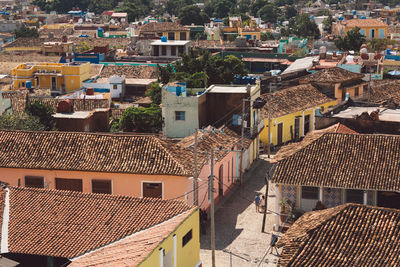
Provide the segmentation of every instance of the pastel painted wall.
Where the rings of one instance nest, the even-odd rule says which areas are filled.
[[[13,88],[16,89],[22,86],[23,81],[26,85],[26,81],[31,81],[33,86],[37,86],[35,79],[36,76],[39,77],[39,86],[42,88],[51,88],[52,84],[52,77],[56,77],[56,88],[59,89],[65,87],[66,91],[71,91],[79,89],[82,87],[82,82],[90,78],[90,63],[81,64],[77,65],[71,65],[59,63],[38,63],[38,64],[31,66],[24,64],[18,66],[12,70],[13,80]],[[47,71],[47,73],[42,75],[40,74],[36,75],[35,73],[40,70],[41,71]],[[54,75],[51,74],[55,71]]]
[[[199,212],[200,211],[196,210],[173,232],[140,264],[137,266],[144,267],[164,267],[160,265],[160,258],[159,253],[160,249],[163,249],[165,254],[171,253],[172,257],[172,266],[174,266],[174,261],[176,260],[176,267],[194,267],[200,265],[200,242],[199,235],[200,237],[199,228]],[[182,246],[182,238],[192,229],[192,239],[184,246]],[[174,235],[176,235],[176,258],[174,260]]]
[[[388,26],[375,27],[361,26],[360,27],[360,33],[365,36],[366,39],[370,39],[374,38],[383,39],[388,35]],[[345,33],[354,28],[355,27],[345,27]]]
[[[317,107],[327,109],[328,107],[333,106],[337,103],[337,99],[332,101],[328,102],[316,107],[282,116],[277,118],[271,118],[271,127],[270,131],[271,137],[271,144],[278,145],[278,124],[283,123],[282,140],[283,144],[284,143],[292,140],[291,128],[292,126],[293,136],[294,134],[295,119],[298,115],[300,118],[300,131],[299,129],[300,136],[304,136],[304,120],[305,116],[310,115],[310,131],[314,129],[315,117],[315,111]],[[268,119],[264,119],[265,126],[260,135],[260,139],[265,145],[268,141]]]
[[[59,178],[82,179],[83,192],[92,192],[92,180],[112,180],[112,194],[117,195],[124,195],[142,197],[142,182],[161,182],[163,186],[163,199],[169,199],[184,195],[186,192],[187,178],[182,176],[162,175],[150,175],[109,173],[99,172],[66,171],[52,170],[20,169],[6,168],[0,168],[0,181],[8,183],[13,186],[24,185],[24,176],[40,176],[44,177],[45,187],[52,189],[55,189],[55,178]],[[184,196],[178,199],[185,199]]]
[[[175,39],[173,40],[190,40],[190,33],[189,31],[185,32],[186,34],[185,33],[186,38],[184,39],[180,39],[180,34],[181,32],[179,31],[175,31],[177,32],[174,32]],[[168,32],[163,32],[163,36],[167,37],[168,39]]]
[[[222,165],[223,175],[221,180],[222,182],[221,187],[223,191],[223,195],[225,195],[239,179],[238,169],[236,168],[237,164],[237,156],[238,152],[229,152],[225,157],[218,162],[214,161],[214,198],[216,203],[219,199],[219,174],[220,168]],[[200,208],[207,210],[210,208],[210,201],[208,193],[208,178],[211,174],[209,161],[208,163],[204,165],[199,174],[198,187],[198,203]],[[187,193],[193,190],[193,179],[188,180],[187,187]],[[187,195],[187,200],[189,204],[193,204],[193,193]]]

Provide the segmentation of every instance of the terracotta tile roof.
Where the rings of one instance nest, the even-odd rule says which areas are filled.
[[[297,220],[277,244],[284,247],[279,262],[280,266],[385,266],[400,266],[400,261],[399,253],[400,251],[400,240],[398,237],[400,234],[400,212],[399,210],[360,205],[361,204],[347,204],[329,209],[307,213]]]
[[[361,80],[364,76],[364,75],[357,73],[351,72],[338,67],[333,67],[335,68],[330,68],[324,69],[312,74],[307,76],[302,79],[301,78],[301,82],[311,82],[332,83],[341,83],[346,81],[355,80]]]
[[[9,198],[10,202],[8,232],[8,244],[10,253],[17,253],[49,256],[67,258],[72,258],[94,250],[133,234],[159,224],[185,212],[194,209],[182,201],[107,195],[45,189],[39,189],[15,187],[10,187]],[[4,201],[0,205],[4,207]]]
[[[377,104],[381,104],[391,99],[395,103],[399,105],[400,103],[400,81],[398,80],[383,80],[381,81],[375,81],[371,83],[370,102],[373,103]]]
[[[44,169],[123,173],[163,174],[185,176],[190,175],[192,170],[187,170],[162,144],[161,140],[153,136],[116,135],[106,134],[97,134],[70,132],[35,132],[13,131],[0,131],[0,167],[13,168]]]
[[[109,99],[71,99],[72,101],[74,111],[91,111],[98,108],[109,108],[111,103]],[[13,113],[20,113],[24,112],[27,104],[26,93],[4,92],[6,93],[2,93],[3,98],[11,99],[11,105]],[[46,97],[41,97],[35,98],[31,97],[28,99],[28,103],[31,103],[35,101],[38,101],[46,105],[51,107],[55,112],[57,109],[58,103],[65,99]]]
[[[134,234],[121,240],[97,250],[93,251],[71,260],[73,262],[67,266],[69,267],[98,266],[100,267],[105,266],[122,267],[129,266],[137,266],[165,239],[189,216],[193,213],[194,208],[176,216],[169,220],[157,225],[156,226]]]
[[[211,148],[217,149],[219,148],[231,150],[233,146],[236,149],[240,149],[241,142],[241,138],[239,134],[225,126],[220,127],[222,128],[216,129],[208,126],[203,133],[200,129],[198,135],[198,155],[197,153],[198,161],[198,174],[201,169],[208,161],[208,159]],[[183,139],[174,146],[169,149],[170,152],[183,163],[186,168],[193,170],[194,168],[194,134]],[[230,152],[224,151],[215,151],[214,158],[217,161],[221,160]],[[244,149],[247,149],[253,140],[249,138],[244,138]]]
[[[370,190],[395,191],[400,192],[400,179],[398,174],[400,173],[400,136],[378,135],[345,134],[335,133],[325,133],[324,135],[287,158],[279,162],[272,180],[274,183],[283,184],[353,189]]]
[[[157,78],[157,68],[152,66],[143,66],[121,65],[112,66],[114,65],[108,65],[103,68],[100,75],[100,78],[108,78],[114,75],[125,76],[125,78],[149,79],[153,79]]]
[[[18,47],[41,47],[42,43],[47,42],[54,42],[61,41],[60,38],[37,38],[23,37],[19,37],[21,38],[17,38],[15,41],[8,43],[4,45],[5,48]]]
[[[301,142],[296,142],[288,144],[280,148],[279,150],[271,161],[273,163],[275,163],[289,157],[310,144],[322,136],[326,133],[341,133],[358,134],[357,132],[349,128],[341,123],[337,123],[327,128],[319,130],[315,130],[308,133],[306,135]]]
[[[267,94],[260,96],[266,100],[266,104],[264,107],[264,112],[265,116],[268,116],[267,108],[270,106],[271,118],[276,118],[285,115],[311,108],[321,105],[334,100],[322,93],[316,88],[310,84],[304,84],[302,85],[295,86],[280,90],[270,94],[269,101],[267,101]]]
[[[387,26],[387,24],[378,19],[352,19],[345,22],[344,22],[347,27],[360,27],[358,28],[367,27],[382,27]]]
[[[145,32],[155,32],[181,31],[190,31],[190,30],[179,24],[172,22],[151,22],[140,27],[139,30],[140,33]]]

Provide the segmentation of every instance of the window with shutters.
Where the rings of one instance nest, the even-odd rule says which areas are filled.
[[[44,177],[40,176],[25,176],[25,187],[36,188],[44,188]]]
[[[302,198],[305,199],[311,199],[318,200],[319,198],[319,188],[317,187],[312,187],[302,186],[301,189]]]
[[[61,190],[66,190],[82,192],[83,190],[82,183],[82,179],[73,179],[61,178],[57,178],[55,179],[56,183],[56,189]]]
[[[192,238],[192,228],[191,230],[187,232],[188,233],[184,235],[186,236],[183,236],[182,241],[182,247],[184,247]]]
[[[92,193],[113,194],[112,193],[112,185],[111,180],[92,180]]]

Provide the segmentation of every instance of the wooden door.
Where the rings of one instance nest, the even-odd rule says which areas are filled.
[[[224,176],[223,169],[223,165],[221,165],[219,169],[218,189],[219,197],[222,197],[223,195],[223,174]]]
[[[283,123],[279,123],[278,125],[277,134],[277,144],[280,145],[282,144],[283,140]]]
[[[162,183],[154,183],[144,182],[143,185],[143,197],[160,198],[162,198]]]
[[[82,183],[82,179],[72,179],[56,178],[56,189],[61,190],[65,190],[82,192],[83,190]]]

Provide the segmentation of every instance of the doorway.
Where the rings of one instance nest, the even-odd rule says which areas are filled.
[[[299,139],[300,135],[300,118],[298,115],[296,118],[295,116],[294,132],[294,139],[297,140]]]
[[[223,196],[223,173],[224,175],[223,170],[223,165],[221,165],[219,169],[218,186],[218,196],[221,197]]]
[[[277,126],[277,144],[280,145],[282,144],[283,140],[283,123],[279,123]]]
[[[310,130],[310,115],[306,115],[304,119],[304,135],[306,135]]]
[[[57,89],[56,78],[57,77],[51,77],[51,80],[52,90],[56,90]]]

